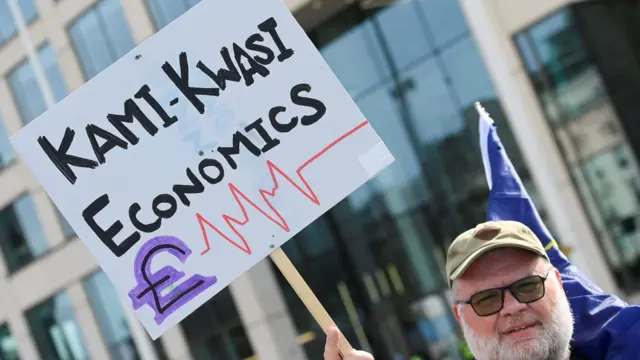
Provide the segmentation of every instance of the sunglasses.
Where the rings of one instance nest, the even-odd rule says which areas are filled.
[[[483,317],[495,314],[502,310],[504,303],[505,291],[509,291],[518,302],[526,304],[535,302],[545,296],[545,283],[551,270],[551,267],[547,272],[545,276],[534,275],[523,278],[507,286],[499,288],[494,288],[481,291],[471,296],[469,300],[465,301],[457,301],[456,304],[467,304],[471,306],[477,315]]]

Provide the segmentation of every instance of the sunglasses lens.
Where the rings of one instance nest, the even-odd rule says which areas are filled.
[[[541,277],[535,276],[523,279],[514,284],[512,288],[514,296],[518,299],[517,300],[523,303],[529,303],[538,300],[544,296],[545,290],[544,285],[544,281]]]
[[[491,289],[493,290],[488,290],[477,293],[471,297],[470,301],[473,308],[476,313],[480,316],[485,316],[490,315],[500,310],[502,306],[502,296],[503,294],[501,290]]]

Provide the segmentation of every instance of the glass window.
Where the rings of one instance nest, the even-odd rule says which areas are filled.
[[[231,294],[227,287],[184,319],[180,324],[185,334],[194,360],[227,359],[239,360],[250,358],[255,355],[241,322]]]
[[[121,8],[121,2],[117,0],[103,0],[84,13],[69,26],[69,33],[86,79],[92,78],[128,52],[135,46],[131,33],[130,27]]]
[[[19,360],[20,358],[18,352],[17,344],[15,340],[11,334],[9,328],[7,324],[0,325],[0,359],[5,360]]]
[[[640,275],[640,202],[637,197],[637,185],[640,181],[640,169],[638,162],[622,129],[620,119],[596,64],[592,60],[582,34],[577,27],[573,10],[563,9],[551,15],[516,35],[514,39],[551,128],[567,162],[592,225],[619,286],[630,292],[637,288],[637,279]]]
[[[428,192],[421,176],[422,169],[419,158],[408,140],[407,130],[403,123],[402,115],[398,110],[398,105],[392,94],[393,88],[389,81],[379,88],[355,100],[366,117],[379,134],[396,159],[392,165],[368,184],[358,190],[348,198],[349,205],[359,212],[377,203],[379,205],[383,199],[385,203],[383,214],[389,211],[394,214],[399,213],[416,206],[429,198]],[[377,209],[373,206],[370,210]],[[382,212],[378,211],[378,217]]]
[[[394,61],[395,68],[401,69],[411,64],[420,58],[431,52],[431,47],[425,35],[424,23],[419,15],[419,8],[414,0],[407,2],[399,2],[380,11],[376,16],[377,22],[380,26],[382,32],[387,41],[390,53]]]
[[[64,216],[60,213],[59,215],[60,219],[63,229],[64,234],[68,239],[72,238],[76,236],[76,233]]]
[[[468,37],[445,49],[442,53],[442,63],[447,73],[447,77],[451,80],[451,86],[454,90],[457,101],[461,107],[461,110],[471,108],[475,101],[482,101],[495,99],[497,96],[493,87],[489,74],[475,42],[472,38]]]
[[[593,108],[600,106],[606,97],[606,91],[597,70],[588,57],[587,49],[574,23],[574,19],[569,10],[562,10],[516,36],[515,40],[542,103],[551,121],[558,122],[567,117],[579,117]]]
[[[444,1],[440,0],[416,0],[422,9],[421,14],[427,19],[437,46],[443,46],[465,35],[469,37],[468,30],[468,26],[464,15],[459,4],[459,0]]]
[[[13,20],[13,17],[8,4],[8,0],[0,1],[0,47],[17,33],[17,27]],[[38,15],[34,0],[18,0],[18,3],[26,23],[30,24],[36,19]]]
[[[33,68],[27,59],[14,69],[8,76],[8,82],[22,119],[25,124],[36,118],[44,112],[47,108],[43,94],[36,80]],[[64,81],[52,46],[48,42],[38,50],[38,56],[56,101],[60,101],[67,95],[68,91]]]
[[[97,321],[109,350],[112,359],[123,360],[136,360],[139,356],[126,319],[120,300],[116,294],[115,289],[105,273],[101,271],[96,273],[84,281],[84,286],[88,296],[89,302],[97,319]]]
[[[49,360],[85,360],[90,359],[81,331],[77,323],[71,301],[67,293],[63,291],[51,298],[30,309],[26,313],[26,317],[41,358]]]
[[[459,132],[466,126],[462,121],[458,107],[451,95],[442,72],[435,59],[433,58],[422,63],[415,68],[403,74],[402,78],[407,84],[411,84],[411,91],[405,92],[412,121],[415,127],[422,146],[427,146],[440,141],[447,137]]]
[[[9,141],[9,135],[6,130],[2,117],[0,117],[0,169],[6,168],[12,164],[16,158],[13,148]]]
[[[161,29],[184,13],[196,4],[200,2],[200,0],[146,0],[153,20],[157,30]]]
[[[44,233],[39,222],[35,207],[35,204],[30,196],[23,196],[17,200],[11,205],[0,212],[0,244],[9,272],[14,272],[35,260],[48,251],[48,243]]]
[[[334,248],[333,238],[327,222],[325,218],[319,218],[296,235],[296,241],[289,241],[284,244],[284,249],[294,263],[308,261],[313,258],[321,256]]]
[[[332,70],[353,98],[390,75],[389,68],[382,65],[382,50],[379,43],[375,41],[375,34],[371,23],[367,22],[360,25],[355,26],[343,35],[321,48],[320,51]],[[322,35],[316,35],[318,38]]]
[[[54,203],[53,205],[56,210],[57,215],[62,227],[63,233],[65,236],[67,240],[69,240],[75,237],[76,233],[67,220],[64,216],[55,205]]]

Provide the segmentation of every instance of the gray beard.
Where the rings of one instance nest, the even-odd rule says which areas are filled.
[[[552,321],[544,326],[542,331],[539,350],[537,354],[533,356],[522,353],[514,353],[514,350],[506,348],[495,339],[491,338],[487,338],[477,335],[466,323],[461,315],[461,323],[465,337],[472,352],[476,359],[481,360],[569,360],[570,356],[570,343],[573,333],[573,316],[567,298],[563,291],[559,291],[556,301],[556,305],[552,313]],[[461,304],[458,312],[462,314]]]

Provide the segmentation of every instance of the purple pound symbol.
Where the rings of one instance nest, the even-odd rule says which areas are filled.
[[[166,252],[179,259],[183,264],[192,252],[182,240],[172,236],[159,236],[150,240],[143,245],[136,256],[134,268],[137,286],[128,293],[135,311],[147,303],[156,313],[154,319],[157,324],[161,324],[165,319],[189,301],[217,282],[217,278],[213,276],[209,277],[196,274],[176,286],[176,282],[184,277],[185,273],[177,270],[171,266],[166,266],[155,272],[151,272],[151,263],[154,257],[162,252]],[[171,286],[171,291],[163,297],[161,291]]]

